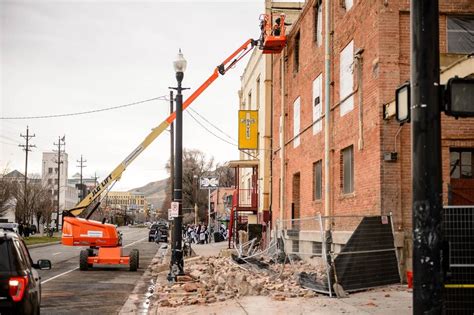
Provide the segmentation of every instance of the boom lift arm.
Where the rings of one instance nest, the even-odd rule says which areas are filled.
[[[79,215],[89,207],[110,185],[120,179],[122,174],[128,166],[165,130],[169,127],[176,117],[176,113],[172,112],[163,122],[153,129],[139,145],[91,192],[75,207],[69,210],[63,212],[64,216],[75,217]],[[219,74],[223,75],[238,62],[258,44],[257,40],[249,39],[219,65],[214,70],[211,76],[194,92],[183,102],[183,111],[219,77]],[[88,219],[99,205],[99,202],[91,211],[88,215]]]

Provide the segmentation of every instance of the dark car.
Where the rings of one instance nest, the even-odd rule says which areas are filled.
[[[14,232],[0,229],[0,314],[40,314],[41,294],[41,279],[36,269],[51,269],[51,262],[48,260],[40,260],[36,263],[33,263],[25,244],[19,235]]]
[[[154,223],[151,227],[149,231],[149,235],[148,240],[150,242],[154,241],[159,242],[167,242],[168,238],[168,228],[166,224],[158,224]]]

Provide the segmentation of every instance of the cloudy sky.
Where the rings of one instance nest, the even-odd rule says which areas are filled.
[[[89,114],[54,118],[4,119],[14,117],[29,117],[79,113],[127,104],[169,94],[168,87],[176,84],[172,63],[180,47],[188,63],[183,85],[192,89],[185,92],[185,98],[208,77],[216,66],[249,38],[259,38],[259,15],[264,10],[264,1],[176,1],[172,2],[154,1],[0,1],[0,91],[1,99],[0,168],[24,172],[25,154],[18,145],[25,143],[19,134],[26,134],[27,125],[34,136],[30,143],[37,145],[29,155],[28,173],[41,173],[42,152],[54,150],[59,136],[66,135],[66,151],[69,156],[69,177],[79,171],[77,162],[82,154],[87,161],[83,176],[90,177],[96,173],[100,179],[109,174],[144,138],[151,130],[168,116],[169,102],[157,100],[123,108]],[[237,138],[237,115],[240,78],[247,61],[248,56],[236,68],[219,78],[191,107],[233,138]],[[165,165],[169,157],[169,133],[164,133],[130,166],[113,190],[127,190],[167,177]],[[238,158],[237,148],[211,135],[185,113],[184,118],[184,147],[200,149],[220,162]],[[230,141],[227,137],[200,119],[203,124],[218,135]]]

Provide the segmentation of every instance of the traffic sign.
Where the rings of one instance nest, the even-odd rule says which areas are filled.
[[[170,217],[174,218],[179,216],[179,203],[177,202],[171,202]]]

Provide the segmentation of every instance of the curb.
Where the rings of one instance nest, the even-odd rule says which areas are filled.
[[[40,244],[27,245],[27,248],[30,249],[42,247],[44,247],[52,245],[56,245],[62,243],[59,241],[55,241],[57,242],[40,243]]]

